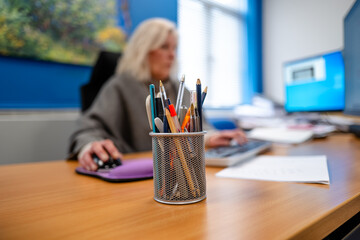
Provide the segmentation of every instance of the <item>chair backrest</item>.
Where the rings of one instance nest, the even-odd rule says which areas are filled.
[[[112,52],[101,51],[95,64],[93,68],[89,82],[81,87],[81,108],[82,112],[86,111],[91,105],[104,83],[114,74],[117,64],[118,60],[121,56],[121,54]]]

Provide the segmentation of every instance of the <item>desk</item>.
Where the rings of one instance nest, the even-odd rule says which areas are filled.
[[[331,185],[288,183],[216,178],[214,174],[222,168],[207,168],[207,199],[199,203],[178,206],[161,204],[153,200],[153,180],[125,183],[110,183],[74,173],[77,162],[65,161],[58,161],[24,164],[5,165],[0,167],[0,239],[175,239],[318,239],[324,237],[360,211],[360,141],[351,135],[335,135],[322,140],[316,140],[295,146],[274,146],[273,150],[267,153],[271,155],[304,155],[327,154]],[[150,156],[151,153],[126,155],[127,158]]]

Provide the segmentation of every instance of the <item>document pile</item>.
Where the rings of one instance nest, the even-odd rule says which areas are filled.
[[[217,177],[232,178],[247,179],[271,181],[297,182],[308,183],[330,184],[326,156],[260,156],[253,159],[223,170],[216,174]]]

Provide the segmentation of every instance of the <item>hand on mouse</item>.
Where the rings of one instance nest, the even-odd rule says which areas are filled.
[[[246,143],[247,139],[245,134],[242,130],[238,129],[233,129],[235,130],[225,130],[219,131],[213,134],[207,141],[206,146],[210,148],[218,147],[223,146],[228,146],[230,145],[232,141],[236,141],[239,145]]]
[[[104,162],[108,161],[109,159],[109,154],[114,159],[122,158],[123,157],[121,153],[117,149],[112,141],[108,139],[105,140],[92,142],[84,147],[79,154],[78,159],[81,166],[90,171],[96,171],[98,168],[97,164],[93,161],[92,155],[95,154]]]

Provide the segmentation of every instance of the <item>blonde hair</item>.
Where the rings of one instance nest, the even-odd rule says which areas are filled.
[[[140,81],[146,81],[151,80],[151,75],[148,58],[148,55],[150,51],[160,48],[161,46],[166,40],[169,34],[173,34],[177,40],[177,32],[176,27],[174,23],[168,20],[160,18],[153,18],[148,20],[147,20],[140,24],[132,35],[118,64],[116,72],[118,74],[126,73],[130,74]],[[170,78],[176,78],[176,61],[174,61],[173,65],[170,72]]]

